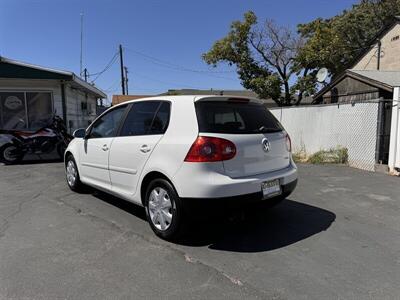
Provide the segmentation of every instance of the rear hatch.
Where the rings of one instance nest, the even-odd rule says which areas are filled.
[[[224,138],[234,143],[236,147],[236,154],[234,158],[223,161],[224,168],[226,175],[236,178],[260,174],[279,170],[287,167],[290,163],[290,154],[287,147],[286,134],[283,128],[273,115],[269,112],[263,104],[257,101],[238,98],[208,98],[200,100],[195,103],[200,135]]]

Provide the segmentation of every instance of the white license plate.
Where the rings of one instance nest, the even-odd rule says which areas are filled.
[[[263,198],[267,198],[282,194],[279,178],[274,180],[262,182],[261,186],[263,194]]]

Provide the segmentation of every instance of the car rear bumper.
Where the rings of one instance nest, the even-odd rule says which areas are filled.
[[[282,190],[296,187],[297,177],[297,168],[293,161],[288,167],[280,170],[246,177],[236,178],[232,178],[224,174],[223,167],[221,168],[217,165],[192,164],[182,168],[176,175],[174,179],[174,183],[178,193],[181,198],[222,198],[239,197],[243,198],[247,195],[252,195],[255,197],[262,194],[261,184],[266,181],[279,179]]]
[[[286,198],[292,193],[297,185],[297,178],[295,180],[281,186],[282,190],[282,194],[270,198],[264,199],[261,191],[253,193],[236,196],[227,197],[211,198],[182,198],[189,204],[204,204],[206,203],[211,205],[211,206],[215,205],[219,205],[226,206],[224,205],[246,204],[260,202],[267,202],[272,199],[278,197]]]

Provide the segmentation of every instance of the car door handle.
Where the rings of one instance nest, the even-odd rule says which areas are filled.
[[[102,146],[102,150],[104,151],[108,151],[109,149],[107,145],[106,144]]]
[[[150,151],[152,149],[150,147],[146,145],[142,145],[140,149],[141,152],[146,153]]]

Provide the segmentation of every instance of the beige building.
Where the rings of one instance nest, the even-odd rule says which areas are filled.
[[[369,70],[392,71],[400,71],[400,59],[399,55],[400,51],[400,21],[397,17],[395,22],[380,32],[375,42],[371,44],[367,51],[361,54],[350,69],[359,70]]]

